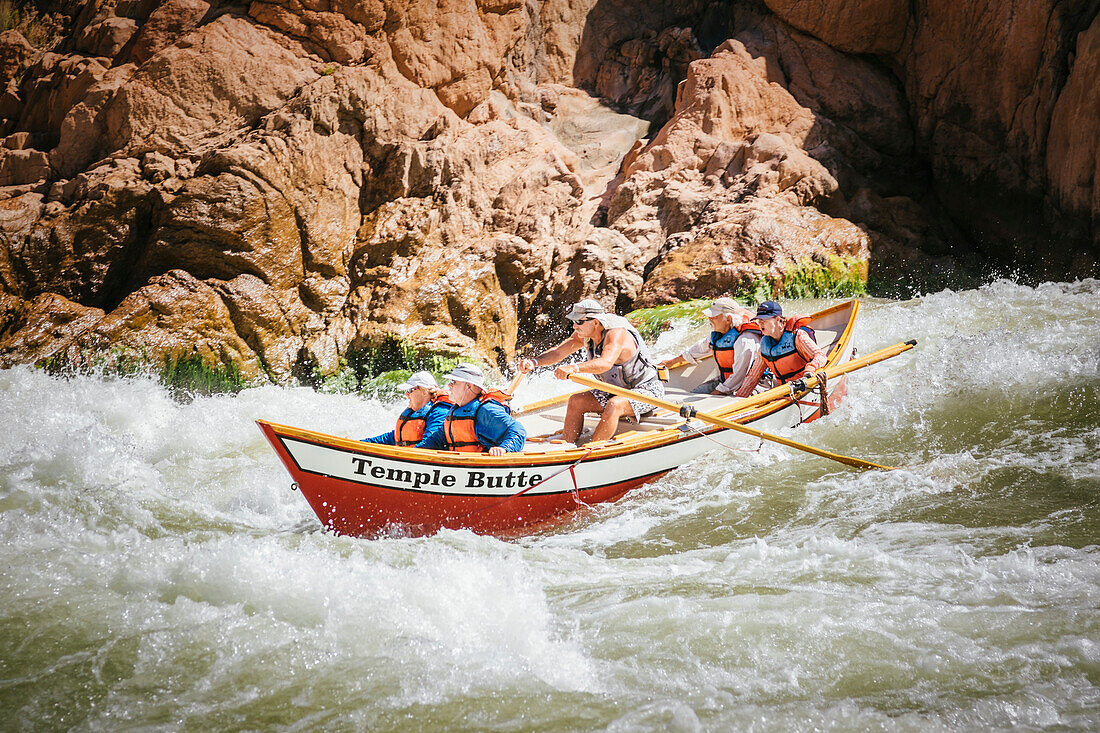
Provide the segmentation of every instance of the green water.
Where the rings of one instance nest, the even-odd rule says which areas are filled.
[[[357,437],[387,430],[400,406],[349,395],[267,387],[180,403],[153,381],[79,377],[64,381],[27,368],[0,372],[0,404],[8,417],[0,451],[0,730],[194,730],[221,729],[359,730],[1096,730],[1100,726],[1100,281],[1029,288],[1006,282],[902,302],[866,300],[856,338],[862,352],[914,337],[917,350],[853,375],[849,399],[830,418],[789,431],[797,440],[902,468],[863,474],[773,445],[715,452],[552,531],[509,542],[455,531],[418,539],[357,540],[325,534],[251,421],[257,417]],[[703,334],[685,321],[661,336],[656,351],[667,356]],[[538,378],[527,381],[519,397],[535,401],[561,386]]]

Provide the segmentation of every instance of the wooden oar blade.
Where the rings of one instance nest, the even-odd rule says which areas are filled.
[[[894,468],[852,457],[834,453],[786,438],[761,431],[754,428],[701,412],[689,407],[680,413],[688,417],[693,417],[717,426],[751,435],[836,461],[863,470],[894,470]]]

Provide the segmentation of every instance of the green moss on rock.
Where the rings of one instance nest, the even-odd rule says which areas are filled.
[[[712,303],[711,299],[696,299],[672,304],[635,310],[627,314],[626,318],[638,329],[642,336],[649,340],[655,339],[660,332],[669,329],[675,321],[685,319],[695,322],[699,322],[705,318],[700,313]]]
[[[197,395],[208,395],[240,392],[249,385],[235,364],[210,364],[198,354],[162,359],[150,356],[144,349],[114,348],[93,353],[79,352],[76,359],[67,351],[39,361],[36,366],[56,375],[93,374],[109,378],[134,378],[144,376],[154,376],[178,399],[189,399]]]
[[[867,294],[868,265],[865,260],[847,257],[836,257],[823,264],[810,260],[804,260],[797,265],[786,270],[781,278],[772,283],[772,291],[776,297],[794,299],[826,298],[847,297]]]
[[[301,380],[322,391],[341,393],[353,392],[377,395],[381,397],[394,397],[397,393],[396,386],[405,381],[414,371],[430,371],[442,384],[442,376],[452,370],[457,363],[468,360],[456,354],[430,351],[418,348],[398,339],[391,338],[374,347],[350,350],[340,362],[340,366],[334,374],[326,376],[314,372],[310,377]]]
[[[747,307],[752,307],[765,300],[834,298],[859,296],[867,293],[867,262],[858,258],[836,257],[824,264],[808,259],[785,269],[779,277],[766,276],[754,280],[746,286],[724,295],[736,299]],[[661,331],[669,329],[675,321],[686,318],[693,322],[700,322],[705,319],[701,312],[710,305],[712,299],[696,299],[666,305],[636,310],[626,316],[647,339],[654,339]]]

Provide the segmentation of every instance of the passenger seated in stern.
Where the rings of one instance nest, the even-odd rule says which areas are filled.
[[[398,385],[398,389],[405,392],[409,404],[398,417],[395,430],[363,440],[362,442],[388,445],[415,446],[427,434],[441,427],[453,404],[446,390],[440,388],[432,375],[426,371],[420,371],[411,375],[407,382]]]
[[[474,364],[462,363],[446,376],[451,400],[454,404],[440,427],[428,433],[416,447],[469,452],[487,452],[491,455],[499,456],[507,452],[522,451],[526,441],[526,430],[510,413],[506,403],[510,396],[496,390],[485,391],[483,371]]]
[[[827,355],[816,343],[813,329],[809,327],[810,318],[803,316],[784,318],[779,303],[766,301],[758,305],[755,320],[759,323],[762,334],[760,346],[760,358],[751,368],[737,395],[744,397],[749,396],[766,368],[770,370],[780,384],[804,377],[812,376],[827,363]]]
[[[712,353],[720,373],[718,377],[704,382],[691,391],[698,394],[735,395],[744,382],[752,366],[759,359],[761,334],[759,325],[751,319],[750,312],[736,303],[732,298],[722,297],[716,299],[704,313],[711,323],[712,333],[687,349],[680,356],[661,361],[660,366],[668,367],[682,360],[694,364]]]
[[[559,366],[554,373],[560,379],[567,379],[569,374],[578,372],[593,374],[602,381],[649,395],[658,399],[664,397],[664,386],[658,377],[657,369],[640,334],[624,317],[608,313],[597,301],[586,299],[574,305],[566,317],[573,322],[573,334],[559,345],[534,358],[521,361],[519,370],[526,373],[539,366],[554,365],[577,350],[585,349],[587,361]],[[562,436],[565,441],[575,443],[580,435],[586,413],[599,413],[602,417],[592,436],[592,441],[607,440],[615,434],[620,418],[633,422],[656,409],[647,403],[597,390],[575,393],[569,398]]]

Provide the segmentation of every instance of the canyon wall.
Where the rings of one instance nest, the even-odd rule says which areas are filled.
[[[584,0],[272,0],[268,2],[101,0],[38,5],[62,20],[60,39],[43,49],[12,29],[0,34],[0,365],[60,357],[75,362],[126,349],[156,360],[195,356],[279,381],[300,372],[332,373],[348,355],[396,338],[411,348],[477,356],[500,366],[515,357],[517,343],[542,343],[564,333],[563,311],[578,298],[595,297],[618,310],[782,284],[799,267],[840,268],[887,290],[898,282],[954,282],[972,272],[1011,272],[1058,281],[1096,274],[1099,252],[1100,29],[1097,0],[774,0],[743,2]]]

